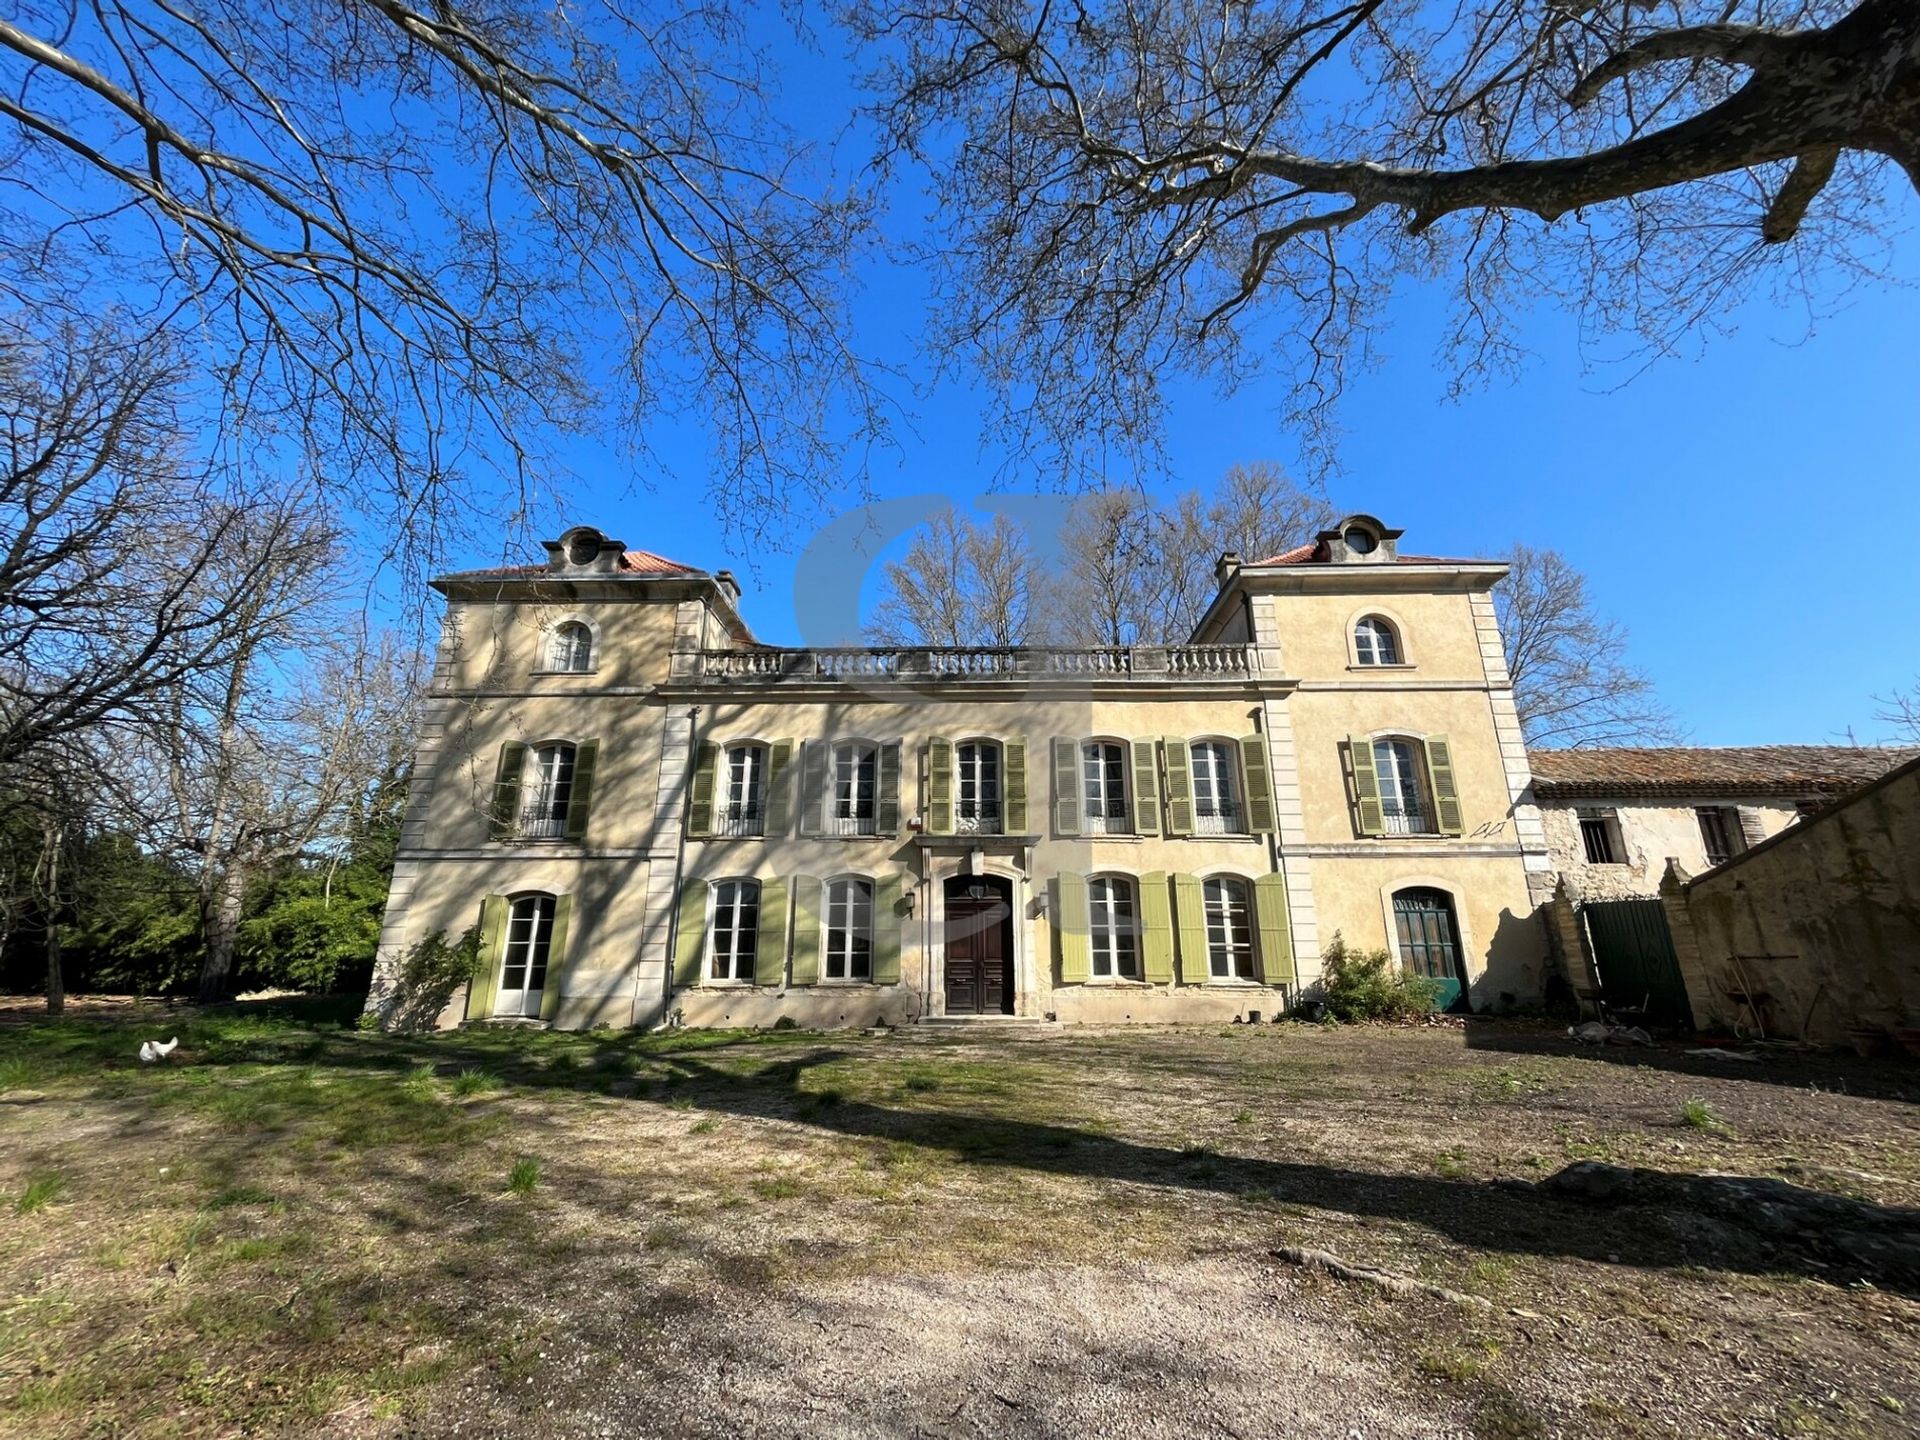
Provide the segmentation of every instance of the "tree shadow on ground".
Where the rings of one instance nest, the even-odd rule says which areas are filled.
[[[1634,1184],[1572,1195],[1543,1182],[1483,1181],[1365,1170],[1301,1159],[1142,1143],[1080,1126],[979,1111],[973,1097],[937,1088],[896,1106],[845,1095],[828,1078],[808,1083],[809,1071],[870,1057],[802,1032],[737,1035],[695,1031],[646,1036],[623,1032],[555,1037],[477,1029],[422,1037],[357,1034],[337,1029],[251,1036],[197,1057],[197,1064],[276,1063],[357,1069],[431,1067],[443,1077],[480,1069],[523,1091],[562,1090],[618,1099],[641,1088],[702,1112],[791,1122],[831,1135],[925,1147],[961,1162],[1106,1183],[1152,1186],[1226,1198],[1289,1205],[1421,1227],[1473,1249],[1654,1269],[1698,1266],[1757,1274],[1795,1274],[1841,1283],[1864,1280],[1920,1297],[1920,1212],[1847,1200],[1773,1180],[1637,1170]],[[574,1175],[585,1203],[623,1203],[584,1175]],[[1481,1033],[1524,1043],[1525,1032],[1489,1026]],[[123,1026],[109,1023],[116,1054],[127,1049]],[[1782,1075],[1749,1077],[1788,1084]]]
[[[1466,1021],[1466,1048],[1483,1052],[1591,1060],[1627,1067],[1641,1067],[1698,1077],[1820,1090],[1868,1098],[1920,1103],[1920,1065],[1908,1059],[1867,1059],[1837,1052],[1764,1047],[1736,1048],[1735,1053],[1754,1057],[1731,1059],[1689,1052],[1714,1048],[1697,1040],[1663,1040],[1651,1045],[1588,1045],[1572,1040],[1563,1029],[1478,1018]]]

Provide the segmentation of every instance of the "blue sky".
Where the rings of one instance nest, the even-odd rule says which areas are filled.
[[[1857,291],[1848,307],[1809,328],[1805,315],[1755,303],[1735,316],[1736,331],[1643,370],[1584,370],[1571,319],[1550,309],[1531,317],[1521,335],[1535,358],[1520,378],[1453,402],[1433,358],[1444,298],[1409,281],[1394,303],[1381,366],[1354,379],[1340,413],[1347,433],[1335,502],[1405,528],[1408,547],[1438,554],[1495,554],[1516,541],[1562,550],[1587,576],[1600,610],[1629,628],[1633,660],[1648,671],[1697,744],[1816,742],[1880,736],[1873,697],[1920,680],[1920,574],[1911,538],[1920,530],[1920,290],[1891,288]],[[812,529],[797,525],[790,547],[742,553],[703,501],[708,440],[692,427],[650,431],[656,466],[644,474],[586,447],[570,451],[563,519],[595,523],[630,543],[708,568],[732,567],[745,587],[744,610],[762,639],[795,642],[794,563]],[[879,258],[866,271],[855,340],[862,352],[906,366],[900,397],[915,415],[870,475],[880,496],[939,491],[964,504],[990,487],[1008,457],[981,444],[980,395],[959,383],[914,396],[928,368],[914,352],[925,307],[922,277]],[[1256,386],[1226,398],[1206,379],[1170,382],[1169,488],[1208,485],[1234,461],[1295,458],[1278,421],[1279,396]],[[787,97],[807,127],[830,133],[847,111],[843,69],[817,57],[788,69],[806,88]],[[1895,273],[1920,276],[1920,244],[1908,236],[1897,251]],[[917,200],[905,176],[891,225],[909,225]],[[862,156],[860,137],[848,131],[841,142],[849,166]],[[500,551],[477,536],[473,560],[490,561]],[[1908,224],[1916,211],[1910,194],[1898,203]]]

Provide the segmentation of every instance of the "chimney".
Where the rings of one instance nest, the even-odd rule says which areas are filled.
[[[723,569],[714,573],[714,580],[731,605],[737,609],[742,591],[732,571]]]
[[[1233,551],[1222,553],[1216,565],[1216,579],[1218,584],[1223,587],[1239,572],[1242,563],[1240,553]]]

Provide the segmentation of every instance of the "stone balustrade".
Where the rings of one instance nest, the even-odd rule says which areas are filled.
[[[1043,677],[1212,681],[1248,677],[1256,671],[1253,646],[1238,644],[1178,646],[1028,647],[764,647],[700,651],[694,671],[702,679],[755,682],[924,679],[961,682]]]

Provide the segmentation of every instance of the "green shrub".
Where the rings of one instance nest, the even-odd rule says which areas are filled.
[[[1337,932],[1324,954],[1323,997],[1329,1016],[1343,1022],[1408,1019],[1433,1013],[1437,1006],[1438,986],[1430,980],[1401,972],[1386,949],[1362,950],[1348,947]]]
[[[513,1166],[508,1178],[508,1189],[514,1193],[523,1195],[532,1193],[538,1184],[541,1168],[539,1162],[532,1158],[522,1158]]]

